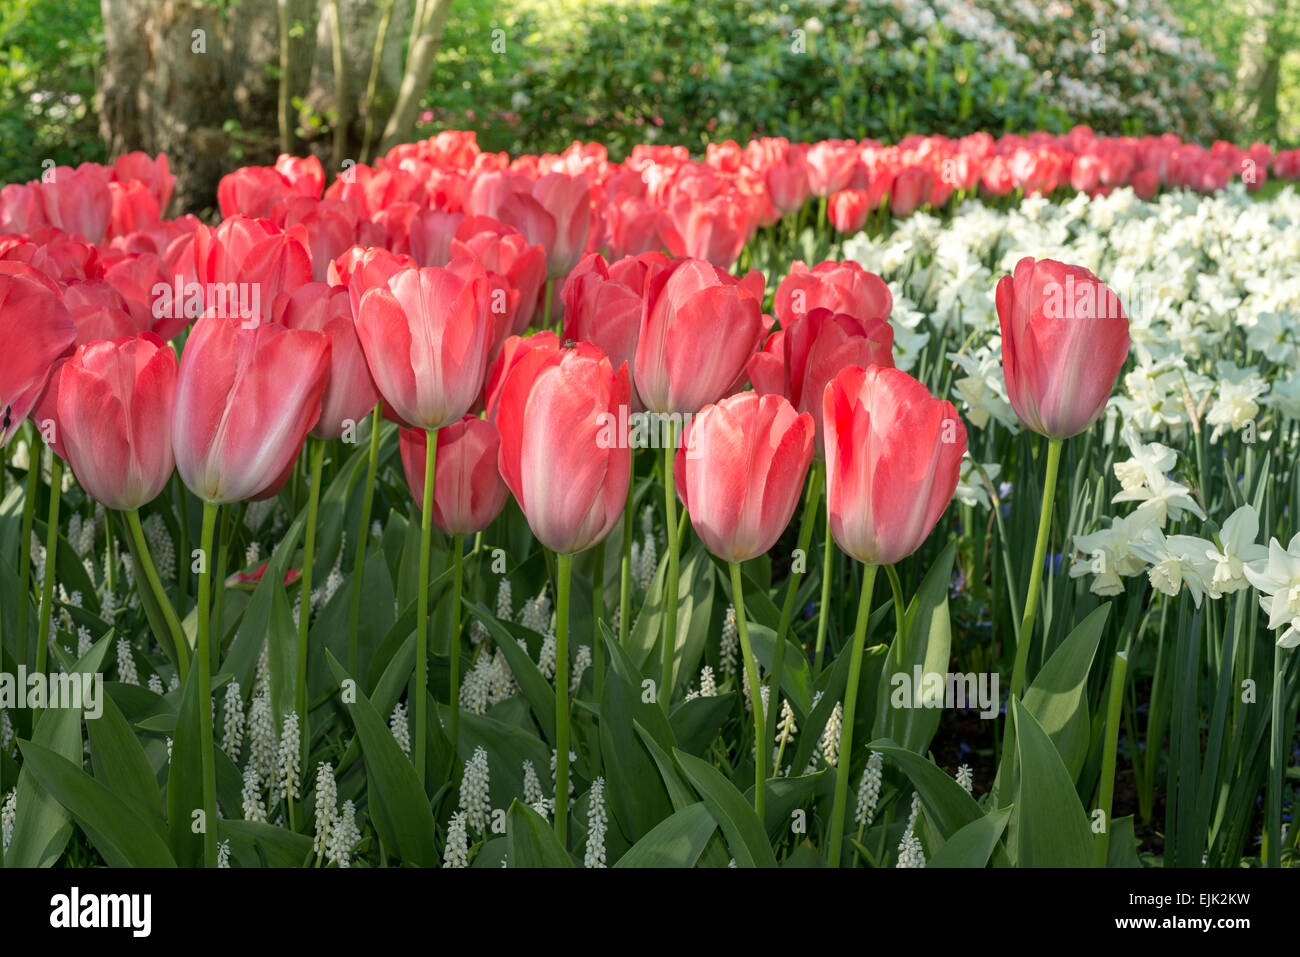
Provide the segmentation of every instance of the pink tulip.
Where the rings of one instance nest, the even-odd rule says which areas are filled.
[[[870,194],[867,190],[849,189],[838,191],[830,196],[828,202],[828,218],[833,228],[839,233],[855,233],[862,229],[874,207]]]
[[[319,438],[334,439],[342,436],[350,423],[354,426],[368,414],[379,400],[379,394],[368,367],[351,313],[348,291],[342,286],[331,287],[322,282],[312,282],[302,286],[287,299],[278,320],[287,328],[308,330],[325,333],[331,341],[329,377],[323,394],[320,419],[313,427],[312,434]]]
[[[171,437],[178,470],[184,483],[206,502],[220,504],[275,495],[288,479],[308,432],[320,419],[322,397],[329,373],[330,339],[326,334],[263,322],[247,329],[240,320],[209,314],[194,324],[181,356]]]
[[[0,261],[0,341],[11,345],[0,353],[0,446],[6,445],[35,405],[45,387],[53,365],[71,350],[76,338],[77,330],[61,298],[50,281],[35,270],[21,263]]]
[[[747,362],[772,324],[762,311],[763,277],[756,270],[739,279],[705,261],[682,259],[649,276],[634,362],[636,389],[647,410],[663,414],[692,413],[734,391],[743,377]]]
[[[397,271],[384,283],[368,290],[361,299],[356,329],[378,391],[408,426],[434,430],[455,422],[472,407],[482,388],[494,332],[487,275],[479,263],[455,259],[448,268],[427,267]]]
[[[669,266],[671,261],[661,253],[646,253],[639,256],[630,256],[608,265],[598,253],[585,256],[566,281],[561,294],[565,315],[564,336],[566,340],[591,342],[600,348],[616,364],[634,362],[641,321],[644,289],[649,276]],[[634,387],[632,393],[632,409],[639,412],[643,408]]]
[[[500,435],[492,423],[468,414],[460,420],[438,431],[432,516],[432,523],[446,535],[469,535],[485,529],[501,512],[509,496],[509,490],[501,478],[498,467]],[[423,502],[427,443],[427,432],[420,429],[402,429],[399,435],[399,446],[404,472],[418,507]]]
[[[825,387],[823,419],[826,431],[827,496],[831,534],[841,549],[855,559],[874,566],[894,564],[916,551],[928,536],[953,495],[959,480],[961,460],[966,450],[966,431],[951,403],[933,397],[923,384],[901,370],[873,365],[865,370],[854,366],[843,370]]]
[[[674,464],[676,489],[691,517],[692,524],[709,551],[728,562],[743,562],[769,551],[787,526],[800,499],[813,451],[815,425],[811,415],[798,412],[783,396],[742,392],[706,407],[689,423]]]
[[[518,501],[536,538],[546,547],[561,555],[584,551],[604,539],[619,520],[624,507],[630,476],[631,452],[625,432],[630,389],[625,365],[614,371],[608,359],[597,347],[583,343],[565,350],[553,345],[526,350],[504,377],[494,419],[501,436],[499,471]]]
[[[57,401],[58,418],[64,454],[79,482],[91,497],[112,509],[133,510],[153,500],[166,485],[175,466],[171,439],[173,411],[177,378],[177,361],[173,350],[150,331],[137,336],[81,345],[61,370]]]
[[[787,329],[772,336],[763,350],[750,359],[748,367],[749,378],[758,394],[780,394],[789,399],[797,410],[811,414],[816,424],[816,444],[818,457],[824,457],[823,397],[827,383],[846,367],[892,366],[893,329],[886,320],[875,318],[863,321],[844,313],[832,314],[829,310],[818,308],[805,315],[795,317]]]
[[[1087,268],[1027,257],[1019,261],[1013,274],[1001,278],[996,289],[996,305],[1001,327],[1003,363],[1008,398],[1017,415],[1030,429],[1050,438],[1064,439],[1085,431],[1101,416],[1130,350],[1129,323],[1118,297]]]
[[[797,316],[806,314],[817,308],[825,308],[834,313],[845,313],[863,322],[874,319],[887,319],[892,309],[892,297],[888,287],[879,277],[865,270],[855,262],[823,262],[811,270],[801,261],[794,261],[790,272],[777,288],[774,304],[775,313],[783,326],[788,327]]]

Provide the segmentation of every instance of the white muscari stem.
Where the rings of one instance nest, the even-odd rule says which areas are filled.
[[[315,830],[313,848],[316,855],[322,855],[326,852],[338,814],[337,803],[337,787],[332,766],[326,762],[321,762],[317,767],[314,816]]]
[[[221,840],[217,846],[217,868],[222,869],[230,869],[230,845],[229,840]]]
[[[914,791],[912,799],[908,822],[898,849],[899,853],[896,868],[922,868],[926,867],[926,861],[921,843],[915,832],[915,825],[919,815],[921,806],[919,794]]]
[[[716,697],[718,693],[714,674],[712,669],[709,665],[704,665],[701,670],[700,677],[700,689],[699,693],[701,697]]]
[[[819,739],[819,749],[828,767],[835,767],[838,763],[839,752],[843,718],[843,703],[837,700]]]
[[[783,698],[777,728],[777,734],[775,740],[777,745],[787,745],[793,741],[798,729],[795,720],[795,715],[788,699]],[[765,711],[767,694],[764,695]]]
[[[6,753],[12,753],[11,747],[15,739],[15,733],[7,709],[0,708],[0,749]]]
[[[362,838],[356,822],[354,802],[349,799],[344,802],[336,817],[326,850],[327,862],[341,868],[350,868],[351,853]]]
[[[273,779],[276,750],[276,734],[271,711],[269,692],[256,696],[251,703],[248,714],[247,727],[249,742],[248,765],[255,769],[261,782],[269,786]]]
[[[955,776],[956,782],[969,794],[973,794],[973,772],[969,765],[963,764],[957,768]]]
[[[526,759],[523,762],[523,802],[531,807],[536,805],[540,801],[544,800],[544,795],[539,778],[531,761]]]
[[[224,722],[221,748],[233,762],[238,763],[244,736],[245,718],[242,706],[240,687],[237,679],[232,679],[228,684],[224,699]],[[157,677],[151,676],[151,682]]]
[[[592,651],[589,645],[580,645],[575,655],[570,682],[570,694],[576,693],[580,685],[584,673],[592,665]]]
[[[116,648],[119,680],[122,684],[139,685],[139,679],[130,643],[127,639],[122,638],[117,641]]]
[[[496,604],[496,617],[501,621],[514,621],[514,614],[511,582],[503,576],[498,585]]]
[[[265,804],[262,798],[262,784],[257,765],[251,757],[244,771],[241,798],[243,816],[245,820],[254,822],[267,823],[267,813]]]
[[[143,522],[142,526],[155,567],[161,580],[170,581],[176,577],[176,557],[173,543],[165,522],[159,513],[152,514]]]
[[[7,851],[11,842],[16,820],[16,799],[17,789],[15,788],[9,791],[5,797],[3,803],[0,807],[0,829],[2,833],[3,847]]]
[[[556,782],[556,776],[558,768],[558,763],[557,759],[558,753],[557,749],[552,749],[551,754],[550,770],[552,775],[552,792],[554,795]],[[571,806],[572,802],[572,798],[575,790],[575,783],[573,775],[570,775],[568,781],[568,788],[567,788],[569,799],[568,805]],[[571,750],[569,752],[569,764],[572,765],[577,759],[577,753]]]
[[[556,674],[557,662],[556,656],[557,648],[557,638],[553,632],[548,631],[544,636],[538,655],[538,669],[542,676],[551,680]]]
[[[873,752],[869,758],[861,779],[858,792],[855,822],[861,827],[871,826],[878,803],[883,777],[883,755],[879,752]]]
[[[406,707],[404,703],[399,701],[395,706],[389,720],[390,731],[406,756],[410,759],[411,751],[411,739]]]
[[[165,689],[162,683],[160,676],[156,673],[150,675],[147,681],[147,687],[154,693],[161,696],[165,693]]]
[[[588,794],[589,805],[587,826],[588,832],[583,865],[588,868],[602,868],[606,867],[605,850],[605,838],[607,822],[604,794],[605,785],[603,777],[597,777],[592,784]]]
[[[490,774],[487,750],[480,746],[476,748],[471,758],[466,761],[459,792],[459,808],[466,813],[468,825],[481,834],[486,832],[487,824],[491,814],[491,808],[489,791]]]
[[[443,855],[443,868],[467,868],[469,864],[468,853],[467,815],[464,810],[453,813],[449,823],[447,837]]]
[[[732,604],[726,611],[720,642],[720,668],[724,675],[734,678],[737,672],[738,636],[735,608]],[[746,685],[746,697],[748,697],[748,690]]]
[[[275,779],[277,790],[284,796],[295,800],[300,797],[301,775],[301,749],[299,717],[295,711],[291,711],[285,716],[277,753],[276,774]]]

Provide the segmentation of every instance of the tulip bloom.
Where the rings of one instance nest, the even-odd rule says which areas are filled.
[[[364,356],[352,317],[348,291],[342,286],[331,287],[321,282],[312,282],[301,287],[289,297],[279,318],[281,323],[291,329],[304,329],[325,333],[331,339],[330,370],[322,400],[322,411],[319,421],[312,427],[312,434],[319,438],[334,439],[342,436],[348,423],[356,424],[372,410],[380,399]]]
[[[62,368],[57,401],[62,446],[80,484],[90,496],[111,509],[132,511],[153,500],[163,490],[174,468],[171,434],[178,365],[174,352],[155,334],[146,332],[138,336],[81,345]]]
[[[39,399],[55,362],[72,349],[78,331],[52,282],[23,263],[0,263],[0,341],[10,345],[0,355],[0,446],[6,445]]]
[[[481,391],[494,333],[494,321],[490,309],[490,289],[485,271],[479,263],[456,259],[450,268],[427,267],[401,270],[362,295],[356,328],[372,375],[381,395],[408,426],[435,430],[455,422],[471,408]]]
[[[683,260],[649,277],[634,360],[634,376],[638,394],[647,409],[661,414],[692,413],[734,391],[740,381],[750,356],[756,351],[772,322],[762,313],[763,276],[755,270],[739,280],[723,270],[699,260]]]
[[[871,319],[887,319],[892,309],[892,295],[882,279],[851,261],[842,262],[826,261],[811,269],[801,261],[794,261],[790,272],[778,287],[774,302],[774,310],[783,327],[788,327],[795,317],[806,314],[819,307],[828,309],[834,313],[844,313],[864,322]]]
[[[486,528],[499,515],[510,493],[498,470],[500,436],[494,424],[468,414],[457,422],[438,431],[432,521],[445,534],[455,536],[473,534]],[[402,429],[399,436],[399,446],[404,471],[416,503],[423,503],[427,444],[427,432],[419,429]]]
[[[865,369],[852,367],[843,370],[826,386],[823,402],[830,529],[838,546],[852,557],[871,565],[893,564],[913,553],[931,532],[954,493],[959,480],[961,460],[967,448],[966,431],[952,404],[932,396],[923,384],[901,370],[874,366]]]
[[[750,359],[747,372],[756,392],[760,394],[778,394],[786,396],[798,411],[811,414],[816,424],[817,457],[824,457],[823,397],[827,383],[841,370],[850,366],[868,367],[874,365],[892,367],[893,328],[885,319],[874,318],[863,321],[844,313],[835,314],[818,307],[805,315],[796,316],[787,328],[771,336],[763,350]]]
[[[628,363],[630,368],[635,358],[643,304],[643,294],[647,277],[672,264],[662,253],[652,252],[627,257],[609,264],[598,253],[585,256],[565,281],[561,296],[564,307],[564,336],[566,340],[591,342],[604,351],[614,364]],[[640,411],[642,407],[634,387],[632,393],[632,411]]]
[[[264,323],[247,330],[239,320],[208,314],[194,325],[180,361],[172,435],[177,467],[186,485],[208,503],[222,504],[274,495],[284,486],[307,434],[320,418],[322,397],[329,373],[330,340],[327,334]]]
[[[1008,398],[1017,415],[1030,429],[1050,438],[1065,439],[1085,431],[1101,416],[1130,350],[1129,323],[1118,297],[1088,269],[1049,260],[1037,262],[1028,256],[1018,263],[1012,276],[1004,276],[997,285],[996,306],[1001,326],[1003,362]]]
[[[630,476],[631,451],[624,435],[617,434],[628,413],[620,410],[629,403],[629,384],[625,365],[614,371],[605,353],[588,343],[564,350],[553,344],[528,350],[506,371],[495,409],[495,421],[501,436],[499,463],[501,475],[520,505],[535,536],[543,545],[562,556],[582,551],[605,539],[622,514]]]
[[[789,523],[800,497],[813,452],[814,419],[806,412],[800,414],[784,396],[742,392],[705,408],[690,422],[675,461],[675,485],[700,538],[712,553],[729,562],[743,562],[769,551]]]

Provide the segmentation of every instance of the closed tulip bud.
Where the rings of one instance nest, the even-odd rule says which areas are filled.
[[[49,280],[24,264],[12,262],[0,262],[0,341],[11,345],[0,353],[0,446],[7,444],[39,399],[55,362],[70,351],[76,339],[77,330],[61,298]]]
[[[494,415],[501,438],[499,472],[519,503],[535,536],[544,546],[559,554],[579,553],[603,540],[621,518],[630,479],[631,453],[625,432],[630,389],[625,365],[614,371],[607,356],[587,342],[567,350],[551,343],[522,352],[505,373]]]
[[[130,511],[150,502],[163,490],[173,471],[172,422],[177,379],[177,362],[174,351],[150,331],[137,336],[81,345],[61,370],[57,403],[63,451],[80,484],[90,496],[110,508]]]
[[[875,318],[862,321],[843,313],[835,314],[819,307],[806,315],[795,317],[787,329],[772,336],[765,348],[750,359],[748,373],[756,393],[785,395],[798,411],[810,413],[816,424],[816,442],[818,458],[824,457],[823,397],[826,385],[841,370],[850,366],[867,367],[873,365],[893,367],[893,329],[886,320]]]
[[[496,428],[491,422],[469,415],[438,431],[433,499],[432,523],[446,535],[469,535],[485,529],[500,513],[509,495],[509,490],[501,478],[498,466],[500,438]],[[417,505],[423,502],[427,440],[428,433],[419,429],[402,429],[399,435],[399,446],[404,471]]]
[[[746,365],[772,324],[762,311],[763,277],[753,270],[741,280],[704,261],[682,260],[648,277],[634,365],[637,394],[648,410],[662,414],[693,413],[733,391],[742,383]]]
[[[356,328],[372,375],[381,395],[406,425],[435,430],[456,421],[472,407],[482,388],[494,332],[494,320],[490,310],[490,287],[482,265],[457,259],[447,268],[427,267],[397,271],[384,283],[368,290],[361,299]]]
[[[737,260],[752,231],[753,225],[744,197],[734,190],[703,199],[681,194],[670,205],[660,227],[666,247],[676,257],[701,259],[728,270]]]
[[[916,551],[931,532],[954,493],[959,480],[961,460],[967,448],[966,431],[951,403],[933,397],[923,384],[901,370],[873,365],[865,370],[854,366],[843,370],[825,387],[823,419],[826,433],[827,498],[831,533],[840,548],[854,558],[870,565],[892,565]]]
[[[800,498],[813,453],[815,427],[811,414],[799,413],[784,396],[743,392],[706,407],[688,425],[674,464],[676,490],[689,512],[694,528],[709,551],[728,562],[742,562],[767,552],[787,527]]]
[[[1085,431],[1102,415],[1117,377],[1130,353],[1129,322],[1117,295],[1086,268],[1027,257],[1019,261],[1013,275],[1002,277],[996,289],[996,305],[1001,327],[1003,366],[1009,402],[1025,426],[1049,438],[1064,439]]]
[[[836,192],[828,198],[828,217],[833,228],[839,233],[854,233],[862,229],[874,205],[868,190],[848,189]]]
[[[551,216],[555,224],[555,238],[552,245],[546,246],[548,275],[554,277],[566,275],[577,263],[585,249],[590,223],[591,193],[586,175],[569,176],[562,173],[551,173],[541,177],[533,186],[532,195]],[[538,243],[530,235],[529,242]]]
[[[290,329],[303,329],[325,333],[331,339],[330,370],[322,400],[321,416],[311,431],[317,438],[334,439],[342,437],[348,422],[357,423],[379,402],[379,395],[369,370],[352,317],[348,291],[342,286],[331,287],[322,282],[312,282],[301,287],[285,301],[278,321]]]
[[[330,343],[328,335],[264,322],[248,329],[238,320],[209,314],[195,323],[181,356],[172,424],[172,441],[178,470],[184,483],[204,501],[218,505],[277,494],[286,482],[308,432],[320,420],[321,400],[329,373]]]
[[[893,215],[899,217],[910,216],[921,204],[930,203],[935,186],[935,179],[928,169],[912,165],[900,171],[894,179],[890,192],[890,205]]]

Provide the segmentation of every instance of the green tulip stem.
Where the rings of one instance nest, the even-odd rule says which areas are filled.
[[[828,859],[830,867],[838,867],[843,849],[850,767],[853,757],[852,741],[867,624],[869,619],[871,596],[878,566],[866,564],[862,580],[862,586],[851,650],[850,666],[845,693],[841,743],[837,765],[828,852]]]
[[[743,655],[743,665],[748,676],[755,731],[755,786],[754,807],[760,822],[764,820],[765,800],[765,771],[767,740],[765,732],[766,723],[758,673],[758,666],[750,641],[744,608],[743,589],[740,568],[738,562],[729,562],[733,602],[736,612],[736,622]]]
[[[1053,511],[1059,465],[1063,443],[1062,439],[1049,439],[1046,471],[1040,517],[1028,591],[1017,647],[1010,691],[1012,695],[1020,697],[1025,678],[1029,649],[1033,639],[1033,632]]]

